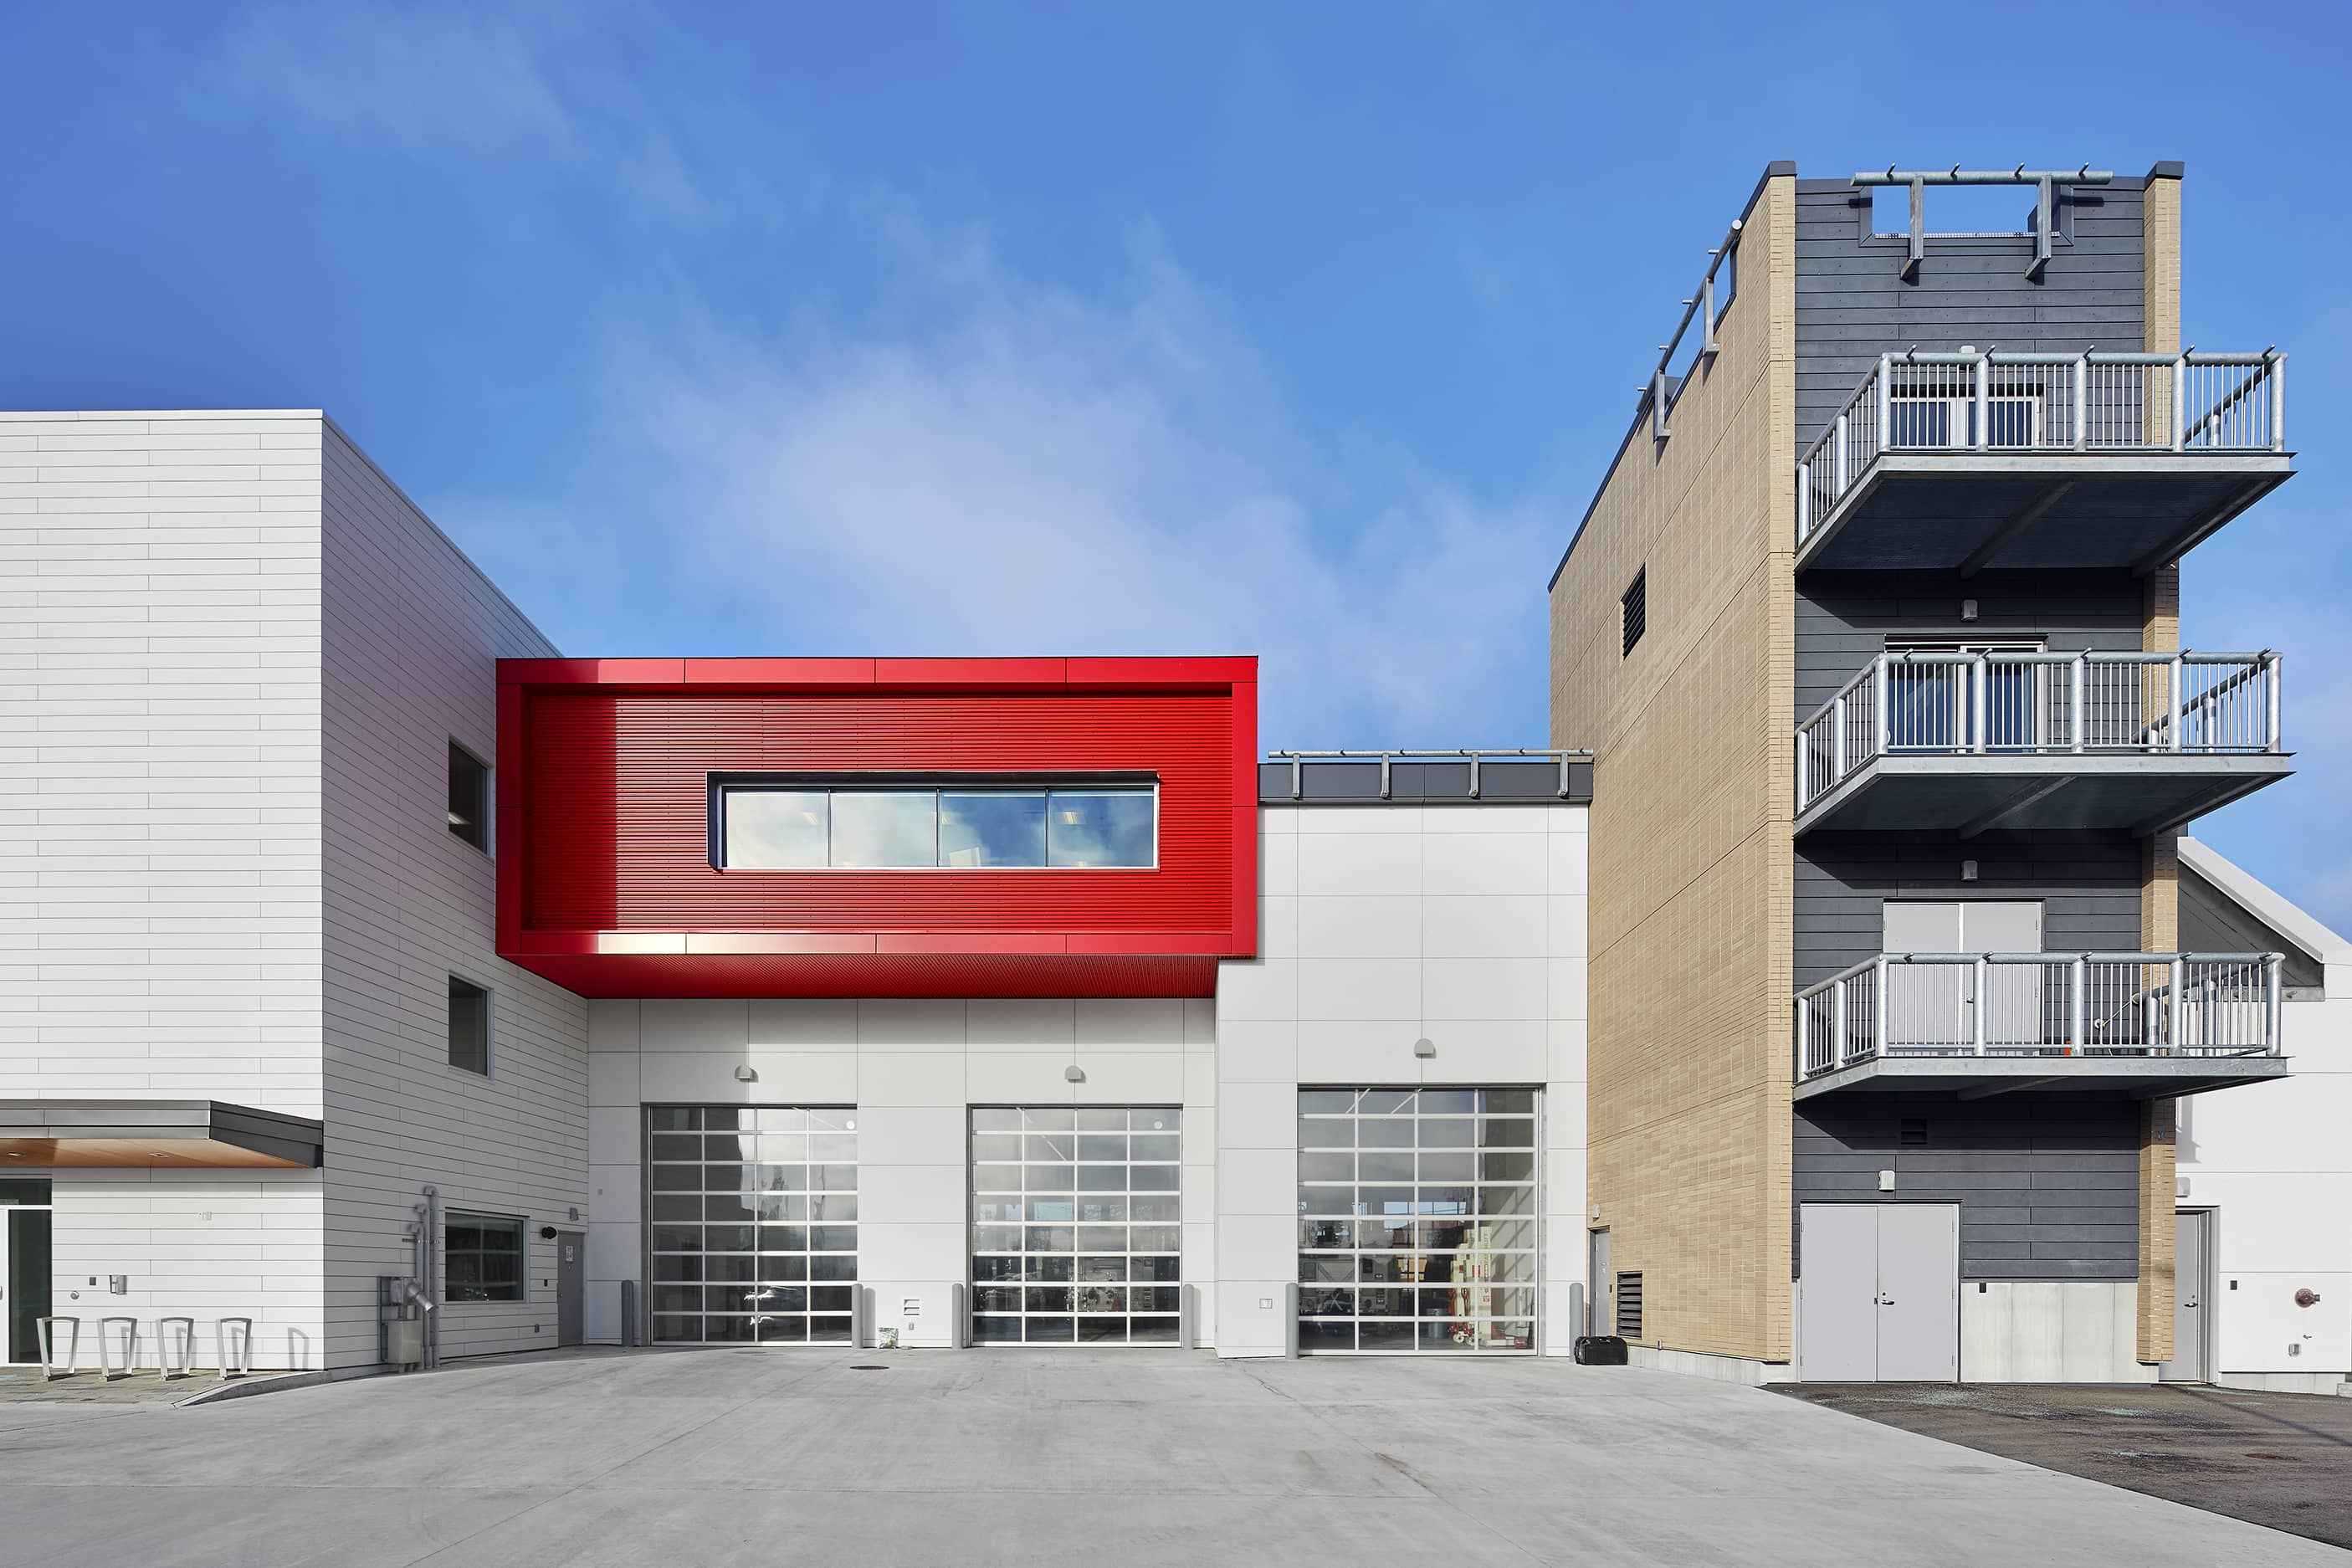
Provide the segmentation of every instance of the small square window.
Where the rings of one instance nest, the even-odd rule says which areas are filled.
[[[453,740],[447,747],[447,825],[449,833],[477,848],[488,851],[489,845],[489,767]]]
[[[1621,598],[1622,656],[1628,656],[1643,634],[1646,619],[1645,591],[1646,568],[1637,574],[1632,584]]]
[[[452,1211],[446,1215],[444,1251],[445,1298],[451,1301],[517,1301],[523,1300],[524,1222],[519,1218]]]
[[[447,980],[447,1058],[449,1065],[485,1076],[489,1074],[489,1031],[490,993],[484,988],[452,974]]]

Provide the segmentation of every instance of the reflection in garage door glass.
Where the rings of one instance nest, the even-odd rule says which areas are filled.
[[[1538,1268],[1538,1138],[1535,1089],[1460,1088],[1419,1089],[1301,1089],[1299,1097],[1299,1347],[1302,1352],[1526,1352],[1534,1350]]]
[[[651,1340],[669,1343],[845,1343],[850,1341],[857,1249],[856,1115],[852,1108],[656,1107],[648,1107],[646,1221]]]
[[[973,1343],[980,1344],[1176,1344],[1181,1314],[1181,1130],[1175,1107],[976,1108],[971,1111]]]

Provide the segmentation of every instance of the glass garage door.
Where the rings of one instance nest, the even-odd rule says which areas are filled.
[[[974,1108],[971,1116],[973,1343],[980,1344],[1176,1344],[1181,1308],[1180,1113],[1175,1108]]]
[[[1301,1089],[1299,1099],[1299,1347],[1302,1352],[1528,1352],[1535,1347],[1538,1201],[1537,1093],[1532,1089]]]
[[[854,1108],[648,1107],[646,1223],[652,1342],[667,1343],[845,1343],[850,1340],[856,1264],[856,1126]]]

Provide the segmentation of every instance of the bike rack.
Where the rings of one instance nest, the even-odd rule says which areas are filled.
[[[78,1372],[79,1318],[73,1316],[42,1316],[36,1321],[45,1382],[62,1376],[72,1376]],[[62,1373],[57,1372],[53,1348],[53,1325],[62,1323],[69,1328],[66,1370]]]
[[[196,1334],[195,1319],[191,1316],[159,1317],[156,1322],[158,1369],[163,1378],[168,1381],[192,1375],[194,1370]],[[176,1362],[173,1353],[173,1325],[180,1325],[179,1353]]]
[[[216,1352],[220,1381],[226,1382],[232,1376],[245,1376],[250,1374],[254,1321],[249,1317],[228,1317],[215,1320],[215,1324]],[[232,1325],[241,1326],[242,1333],[237,1337],[240,1353],[234,1374],[228,1354],[229,1331]]]
[[[131,1375],[136,1368],[138,1352],[139,1321],[135,1316],[103,1316],[98,1321],[99,1356],[102,1379],[111,1381]],[[126,1325],[123,1364],[120,1373],[114,1368],[110,1353],[110,1329],[116,1324]]]

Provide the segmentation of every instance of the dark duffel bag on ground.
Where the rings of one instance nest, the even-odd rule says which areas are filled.
[[[1623,1338],[1615,1336],[1579,1336],[1573,1342],[1573,1359],[1578,1364],[1595,1365],[1628,1365],[1627,1343]]]

